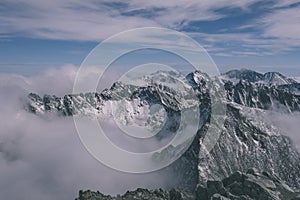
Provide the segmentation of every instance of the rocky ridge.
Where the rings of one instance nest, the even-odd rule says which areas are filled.
[[[129,191],[122,195],[112,196],[103,194],[99,192],[85,191],[79,191],[79,197],[75,200],[143,200],[147,199],[156,200],[231,200],[229,199],[236,200],[300,200],[300,192],[295,191],[287,185],[278,177],[276,175],[265,172],[260,173],[255,169],[250,169],[245,173],[238,171],[220,181],[207,180],[206,186],[198,185],[194,192],[184,192],[173,189],[168,191],[160,189],[153,190],[143,189],[140,188],[134,191]]]

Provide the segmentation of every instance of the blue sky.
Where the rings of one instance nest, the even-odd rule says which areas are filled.
[[[222,72],[234,68],[248,68],[263,72],[270,71],[279,71],[290,76],[300,76],[299,64],[300,48],[300,1],[290,0],[271,1],[245,0],[188,0],[182,1],[166,0],[162,1],[154,0],[150,1],[132,0],[103,0],[99,1],[93,0],[84,1],[76,0],[20,0],[14,1],[2,0],[0,4],[0,72],[31,75],[51,67],[59,67],[66,64],[73,64],[78,67],[90,51],[101,41],[119,32],[134,28],[149,26],[169,28],[186,33],[200,43],[209,53]],[[157,53],[158,60],[166,59],[166,54],[160,57]],[[132,55],[128,62],[136,60]]]

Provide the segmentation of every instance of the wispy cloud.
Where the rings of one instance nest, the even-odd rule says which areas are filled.
[[[276,10],[270,14],[262,18],[259,23],[262,26],[263,30],[263,36],[268,38],[272,38],[276,39],[279,43],[285,44],[292,47],[300,45],[300,7],[294,7],[292,8],[287,8]]]
[[[209,52],[219,56],[228,56],[228,54],[235,56],[239,55],[244,56],[246,55],[251,56],[255,55],[259,56],[264,55],[272,55],[284,52],[292,51],[300,47],[300,6],[295,5],[296,1],[281,1],[283,2],[278,2],[269,8],[268,12],[264,12],[248,21],[247,24],[243,24],[230,31],[221,31],[213,33],[194,32],[189,34],[192,36],[197,38],[201,41],[208,45],[222,47],[224,48],[222,50]]]
[[[78,40],[99,41],[115,33],[128,29],[146,25],[151,26],[159,26],[154,21],[139,17],[129,16],[122,16],[116,8],[102,4],[97,5],[95,2],[68,1],[45,1],[43,2],[35,0],[24,1],[20,0],[18,4],[12,5],[8,1],[1,7],[9,6],[11,9],[3,11],[0,20],[2,33],[22,34],[20,36],[26,36],[51,39],[74,40]],[[19,9],[19,7],[23,7],[25,9]]]
[[[13,2],[5,0],[0,5],[0,35],[9,36],[16,36],[65,40],[100,41],[118,32],[134,28],[149,26],[154,26],[172,28],[180,31],[184,30],[192,36],[197,38],[204,45],[209,45],[213,47],[211,53],[218,55],[228,55],[237,56],[229,52],[236,51],[244,52],[250,56],[255,52],[259,55],[277,54],[278,52],[289,51],[300,47],[300,30],[299,7],[296,0],[287,0],[270,2],[267,7],[261,0],[222,0],[216,1],[204,0],[200,1],[196,0],[177,1],[169,0],[164,1],[154,0],[153,1],[125,0],[121,2],[116,0],[108,1],[109,0],[96,1],[62,0],[45,1],[31,0],[20,0]],[[250,19],[236,26],[235,21],[229,22],[227,28],[221,28],[215,27],[212,31],[208,32],[201,30],[194,31],[192,22],[205,22],[204,26],[211,26],[210,22],[221,20],[227,20],[235,14],[221,10],[235,9],[244,14]],[[255,13],[257,9],[263,10],[259,14]]]
[[[6,34],[10,33],[17,34],[25,34],[25,36],[38,37],[52,39],[81,40],[101,40],[115,33],[131,28],[146,26],[163,26],[178,29],[191,21],[205,20],[206,21],[219,19],[225,16],[215,12],[214,9],[219,9],[225,7],[238,7],[244,9],[257,0],[245,1],[238,1],[222,0],[217,2],[205,0],[200,2],[196,0],[182,1],[173,1],[169,0],[165,1],[140,1],[136,0],[130,1],[103,1],[99,2],[93,1],[66,0],[62,1],[54,0],[55,1],[19,0],[16,4],[9,1],[4,1],[0,6],[2,13],[0,16],[0,21],[1,33]]]

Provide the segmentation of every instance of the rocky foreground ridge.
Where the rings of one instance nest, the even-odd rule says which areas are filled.
[[[160,189],[154,190],[149,190],[140,188],[134,191],[129,191],[122,195],[115,196],[105,195],[99,192],[85,191],[79,191],[79,197],[75,200],[147,200],[218,200],[300,200],[300,192],[292,189],[281,180],[278,176],[264,172],[260,173],[255,169],[250,169],[245,173],[238,171],[221,181],[214,181],[208,180],[205,186],[198,185],[194,192],[184,192],[173,189],[169,191]]]

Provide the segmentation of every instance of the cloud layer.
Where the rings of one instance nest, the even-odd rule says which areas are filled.
[[[75,198],[79,190],[84,189],[98,190],[110,194],[123,193],[129,190],[133,190],[139,187],[156,188],[169,186],[165,183],[170,183],[174,182],[171,175],[166,171],[140,175],[128,174],[118,172],[102,165],[89,154],[81,143],[75,129],[72,117],[62,117],[50,116],[42,117],[26,112],[23,107],[24,100],[29,92],[37,92],[41,95],[47,93],[61,95],[71,92],[74,78],[76,72],[76,68],[72,66],[65,66],[59,69],[51,69],[37,76],[28,78],[16,75],[6,74],[0,74],[0,122],[0,199],[40,199],[51,200],[55,199],[66,200]]]

